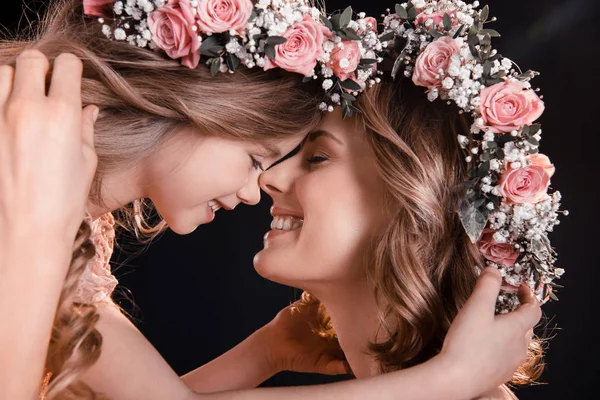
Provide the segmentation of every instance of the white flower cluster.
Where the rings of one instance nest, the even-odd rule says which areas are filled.
[[[102,32],[107,38],[119,41],[127,41],[130,45],[134,45],[143,48],[152,46],[151,40],[152,36],[147,24],[147,16],[155,10],[164,6],[167,0],[123,0],[121,1],[116,1],[113,6],[113,11],[116,17],[112,25],[107,24],[104,18],[98,18],[99,23],[102,24]]]

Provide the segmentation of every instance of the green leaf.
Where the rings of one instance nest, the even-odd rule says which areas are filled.
[[[341,29],[340,22],[341,15],[339,14],[335,14],[330,17],[330,22],[332,25],[332,31],[337,31]]]
[[[201,45],[200,50],[201,54],[210,57],[219,57],[218,50],[224,48],[220,44],[218,39],[214,34],[204,39]]]
[[[333,32],[334,30],[331,22],[326,16],[322,15],[320,15],[320,18],[321,20],[328,29]]]
[[[491,77],[496,79],[503,78],[506,76],[506,71],[504,70],[499,70],[498,72],[491,76]]]
[[[356,82],[350,78],[343,81],[340,81],[340,83],[341,87],[347,89],[351,91],[357,91],[361,90],[361,86]]]
[[[487,5],[485,5],[481,11],[480,14],[480,18],[483,22],[487,21],[489,14],[489,6]]]
[[[288,40],[286,38],[279,36],[270,36],[269,38],[268,36],[266,43],[270,45],[279,45],[284,43]]]
[[[434,37],[436,39],[441,38],[439,37],[445,36],[445,35],[438,31],[433,29],[428,32],[432,37]]]
[[[499,148],[496,151],[496,155],[498,158],[499,159],[504,159],[505,156],[504,151],[503,149]]]
[[[490,36],[491,37],[501,37],[501,36],[496,30],[492,29],[483,29],[478,33],[482,34],[486,34]]]
[[[530,133],[532,134],[536,134],[541,128],[541,124],[533,124],[531,125],[530,126]]]
[[[341,15],[340,20],[340,27],[341,29],[346,28],[350,21],[351,21],[353,13],[352,11],[352,7],[350,6],[345,9]]]
[[[361,40],[361,39],[356,32],[352,29],[348,28],[345,28],[337,32],[339,33],[342,32],[344,33],[346,37],[345,38],[349,40]]]
[[[398,16],[399,17],[404,20],[408,19],[408,14],[406,9],[399,4],[396,4],[395,7],[395,11]]]
[[[478,168],[478,176],[483,178],[484,177],[488,175],[490,168],[490,162],[488,161],[483,162]]]
[[[347,100],[351,102],[356,100],[356,97],[348,93],[344,92],[342,92],[341,95],[342,98]]]
[[[475,46],[475,45],[479,44],[479,40],[478,36],[469,36],[469,39],[468,37],[467,42],[471,45]]]
[[[413,20],[417,17],[418,13],[418,11],[414,5],[411,8],[407,9],[408,18],[409,20]],[[411,4],[412,6],[412,3]]]
[[[379,40],[383,42],[384,41],[388,41],[394,39],[395,33],[396,32],[390,31],[380,36]]]
[[[444,13],[443,19],[444,29],[447,31],[451,30],[452,24],[451,18],[448,13]]]
[[[531,136],[528,136],[527,139],[527,141],[531,144],[535,146],[539,146],[539,141]]]
[[[402,56],[398,56],[400,57],[397,57],[393,65],[391,73],[392,78],[395,79],[399,71],[403,65],[403,60]]]
[[[303,77],[302,82],[303,83],[307,83],[313,81],[313,78],[309,77],[305,77],[307,76]]]
[[[559,300],[557,296],[555,295],[553,291],[549,291],[549,295],[552,300],[557,301]]]
[[[485,77],[489,76],[491,71],[492,65],[492,63],[488,61],[486,61],[483,66],[483,74]]]
[[[455,39],[459,37],[461,33],[465,26],[463,23],[463,26],[462,24],[453,36],[453,39]]]
[[[359,64],[362,65],[376,64],[377,62],[377,60],[375,59],[360,59]]]
[[[239,66],[240,62],[239,58],[233,54],[227,54],[226,58],[226,62],[229,69],[229,70],[234,71]]]
[[[526,136],[530,134],[530,127],[528,125],[524,125],[521,132],[522,134],[522,135]]]
[[[276,56],[275,47],[272,45],[267,44],[264,47],[265,54],[272,60],[275,60]]]
[[[211,61],[211,65],[210,72],[211,70],[211,75],[214,76],[219,72],[221,64],[221,62],[220,58],[214,58],[212,62]]]

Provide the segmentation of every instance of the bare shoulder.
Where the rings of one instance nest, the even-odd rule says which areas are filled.
[[[506,385],[502,385],[498,387],[485,393],[481,396],[473,400],[518,400],[518,398]]]

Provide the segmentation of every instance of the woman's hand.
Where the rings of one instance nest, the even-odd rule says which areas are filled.
[[[456,367],[465,384],[472,385],[475,391],[472,396],[477,396],[510,380],[518,366],[526,360],[527,349],[533,335],[533,329],[541,317],[541,309],[533,294],[525,284],[519,290],[520,306],[516,311],[501,315],[494,315],[495,303],[503,280],[497,268],[489,267],[484,269],[470,298],[454,320],[444,342],[443,349],[439,356],[445,359],[448,365]]]
[[[347,364],[342,350],[336,340],[324,338],[315,333],[313,329],[316,325],[318,313],[318,304],[299,306],[297,302],[280,311],[274,319],[262,329],[267,333],[267,358],[273,367],[274,373],[286,370],[291,371],[317,373],[331,375],[348,373]]]
[[[97,160],[93,145],[93,125],[99,109],[94,106],[88,106],[82,111],[81,91],[82,63],[76,56],[63,54],[55,58],[49,91],[46,95],[46,78],[50,65],[46,57],[37,50],[26,50],[17,59],[15,68],[4,65],[0,69],[0,236],[15,235],[17,240],[36,234],[38,240],[50,239],[53,243],[63,241],[69,250],[82,220],[96,166]]]

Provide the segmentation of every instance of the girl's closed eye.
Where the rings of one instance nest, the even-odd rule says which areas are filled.
[[[314,155],[316,156],[309,157],[305,160],[310,164],[318,164],[328,160],[328,158],[324,156],[320,156]]]
[[[250,157],[252,161],[252,167],[257,170],[264,172],[265,170],[261,162],[256,159],[255,157],[251,156]]]

